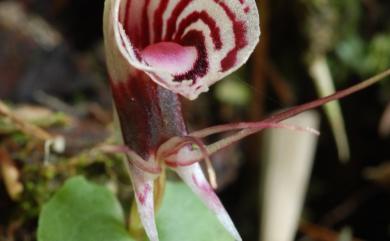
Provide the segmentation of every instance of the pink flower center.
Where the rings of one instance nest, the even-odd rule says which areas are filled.
[[[175,75],[187,73],[189,71],[193,68],[198,58],[198,53],[196,48],[192,46],[183,46],[174,42],[161,42],[147,46],[141,53],[142,58],[147,64],[155,68],[164,70]]]

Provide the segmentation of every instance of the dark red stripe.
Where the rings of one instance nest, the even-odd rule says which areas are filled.
[[[171,41],[176,30],[176,26],[177,22],[179,16],[189,4],[190,2],[191,4],[192,0],[181,0],[176,6],[173,11],[170,17],[167,22],[167,32],[165,37],[165,41]]]
[[[144,48],[150,44],[150,34],[149,21],[148,12],[148,8],[150,4],[150,0],[145,0],[145,3],[142,12],[142,25],[141,32],[142,40],[142,44],[141,48],[143,49]]]
[[[126,34],[132,44],[135,48],[139,48],[140,46],[141,35],[140,34],[139,27],[130,28],[130,25],[129,25],[131,17],[131,0],[127,0],[125,10],[125,14],[123,22],[123,26]]]
[[[200,31],[195,30],[191,30],[184,36],[180,42],[180,44],[184,45],[185,46],[194,46],[197,48],[198,54],[198,58],[196,61],[192,70],[186,73],[181,75],[175,76],[174,81],[181,82],[179,81],[188,80],[193,80],[193,84],[195,84],[196,80],[198,77],[202,77],[206,75],[209,67],[208,57],[207,55],[205,43],[205,38],[202,32]]]
[[[113,96],[115,102],[123,136],[124,142],[127,145],[138,152],[143,158],[147,158],[149,154],[149,148],[155,144],[151,142],[150,137],[155,132],[148,123],[150,117],[154,111],[148,107],[147,103],[150,99],[151,95],[155,95],[155,87],[152,83],[148,89],[143,87],[145,79],[140,72],[135,76],[130,77],[128,81],[116,83],[112,82],[111,84]],[[154,128],[159,129],[162,124],[154,126]],[[135,116],[134,113],[138,113]]]
[[[155,13],[154,18],[154,30],[155,38],[154,43],[156,43],[161,42],[162,38],[163,19],[163,15],[167,8],[169,1],[170,0],[161,0],[159,5]]]
[[[145,203],[147,199],[149,194],[151,193],[152,189],[149,184],[147,184],[143,187],[145,188],[140,192],[136,192],[138,193],[136,194],[139,201],[141,205],[145,205]]]
[[[176,41],[178,41],[181,37],[185,31],[187,27],[196,22],[199,20],[201,20],[209,27],[214,45],[215,49],[217,49],[218,50],[222,48],[222,43],[220,34],[220,30],[216,23],[214,19],[212,19],[206,11],[203,11],[199,12],[193,12],[182,21],[179,26],[176,35]]]
[[[135,34],[139,31],[133,31],[134,34],[135,32],[134,36],[129,36],[127,33],[127,37],[130,39],[131,43],[138,42],[139,42],[137,38],[139,36]],[[136,58],[139,60],[137,61],[141,61],[141,56],[139,50],[137,48],[133,48],[135,49],[133,50]],[[127,48],[125,42],[125,41],[121,35],[120,37],[121,42],[122,46],[126,49]]]
[[[223,2],[217,1],[219,0],[213,0],[217,3],[222,7],[233,24],[233,29],[235,40],[235,46],[227,55],[221,62],[222,71],[226,71],[233,67],[236,64],[237,60],[238,51],[243,48],[248,44],[246,37],[247,29],[245,23],[245,22],[237,20],[237,18],[233,11]]]
[[[127,81],[119,82],[115,82],[111,81],[112,92],[118,115],[124,141],[124,143],[133,149],[146,160],[147,160],[152,151],[156,150],[161,143],[174,136],[181,136],[186,134],[186,128],[182,116],[180,100],[176,94],[154,83],[144,72],[138,71],[130,76]]]
[[[127,31],[129,27],[129,22],[130,16],[129,18],[131,5],[131,0],[128,0],[126,3],[125,12],[124,21],[123,25],[126,32]]]

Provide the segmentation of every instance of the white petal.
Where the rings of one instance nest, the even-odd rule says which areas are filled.
[[[150,241],[159,241],[155,220],[154,203],[154,193],[153,195],[154,182],[153,178],[150,177],[144,172],[129,164],[129,171],[131,178],[135,195],[135,197],[141,222]]]
[[[230,217],[223,206],[218,197],[206,179],[199,164],[197,163],[187,167],[180,167],[174,169],[177,173],[183,180],[211,211],[216,215],[218,219],[228,232],[234,237],[236,241],[241,241],[242,239],[239,234],[235,226]]]

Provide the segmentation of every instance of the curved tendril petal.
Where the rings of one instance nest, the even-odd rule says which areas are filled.
[[[154,180],[148,176],[145,172],[129,164],[128,167],[129,173],[133,184],[133,188],[135,193],[135,198],[137,205],[138,211],[140,218],[142,224],[148,237],[152,241],[159,241],[157,229],[155,221],[154,204],[154,195],[153,191],[154,187]]]
[[[278,128],[291,130],[296,131],[302,131],[311,133],[317,135],[319,134],[319,132],[311,128],[307,127],[302,127],[284,124],[276,123],[267,123],[263,126],[258,128],[247,128],[242,130],[237,133],[223,139],[207,146],[208,152],[209,150],[209,155],[211,155],[235,143],[250,135],[252,135],[261,131],[267,128]]]
[[[183,142],[182,137],[181,137],[176,136],[169,139],[159,146],[159,147],[156,153],[156,159],[159,160],[165,160],[165,158],[171,155],[174,153],[183,146],[182,144]]]
[[[236,134],[222,140],[213,144],[208,146],[209,154],[210,155],[219,150],[233,143],[259,131],[265,128],[270,124],[275,125],[284,120],[294,116],[305,111],[316,108],[320,106],[335,100],[343,98],[366,88],[384,79],[390,75],[390,68],[381,73],[357,84],[328,96],[292,108],[274,115],[256,124],[258,129],[254,129],[250,128],[241,130]],[[200,138],[206,137],[210,135],[219,133],[227,131],[231,131],[237,129],[241,129],[249,123],[240,123],[234,124],[222,125],[208,128],[198,131],[192,133],[189,135]],[[302,130],[312,132],[316,135],[316,131],[311,129]]]
[[[115,47],[129,65],[148,74],[153,81],[162,86],[189,99],[195,99],[199,94],[208,90],[210,86],[237,69],[246,62],[257,44],[260,34],[258,11],[254,0],[238,1],[201,0],[193,1],[189,0],[173,1],[151,0],[147,1],[113,0],[105,0],[113,4],[111,18],[105,19],[111,26],[105,25],[105,28],[112,28],[115,41],[108,41],[108,50]],[[163,50],[168,47],[170,51]],[[155,61],[158,57],[161,61]]]
[[[280,124],[275,122],[270,122],[263,121],[259,122],[242,122],[230,124],[221,125],[205,128],[205,129],[193,132],[189,135],[198,138],[204,138],[209,136],[212,135],[224,132],[235,131],[243,129],[256,129],[261,130],[267,128],[281,128],[288,129],[296,131],[300,131],[309,132],[314,134],[319,135],[318,131],[308,127],[301,127],[293,125],[284,124]]]
[[[352,86],[342,90],[338,91],[331,95],[317,99],[313,101],[291,108],[287,110],[274,115],[264,120],[266,122],[274,122],[276,123],[297,115],[305,111],[313,109],[321,106],[328,103],[336,100],[341,99],[369,87],[390,76],[390,69],[388,69],[372,77]]]
[[[165,157],[161,157],[169,167],[187,166],[192,165],[194,162],[187,163],[180,162],[181,158],[181,154],[187,156],[189,148],[188,145],[196,145],[199,149],[203,160],[205,161],[210,182],[213,188],[215,189],[218,187],[216,175],[210,158],[208,153],[207,146],[203,143],[201,139],[195,137],[189,136],[182,137],[176,137],[170,142],[177,142],[176,145],[171,145],[172,149],[168,152],[165,153],[167,158],[168,157],[177,153],[176,158],[172,159],[166,159]],[[185,152],[185,154],[182,153]]]
[[[202,141],[201,139],[195,137],[189,136],[185,136],[181,137],[174,137],[167,141],[167,144],[171,147],[170,149],[166,149],[167,145],[162,148],[166,148],[165,152],[162,153],[166,156],[158,156],[164,160],[165,158],[173,155],[179,152],[185,147],[189,145],[194,145],[198,146],[204,156],[205,159],[209,158],[208,157],[207,147],[205,145]],[[186,150],[189,148],[185,148]],[[173,164],[172,160],[171,163]],[[160,155],[162,154],[161,152]]]
[[[258,123],[258,128],[250,128],[244,129],[233,135],[207,146],[209,155],[210,155],[238,141],[263,129],[268,125],[271,124],[275,127],[282,121],[305,111],[313,109],[335,100],[343,98],[366,88],[390,76],[390,68],[381,73],[357,84],[328,96],[300,105],[274,115]],[[243,127],[239,125],[233,125],[228,124],[209,128],[189,134],[196,137],[202,137],[226,131],[230,131],[236,129],[240,129]],[[201,160],[201,155],[193,153],[184,161],[193,161],[195,162]],[[306,129],[305,131],[316,133],[313,129]]]
[[[243,241],[228,214],[222,204],[205,177],[199,164],[196,163],[192,165],[185,167],[178,167],[174,169],[176,172],[182,179],[202,201],[206,206],[210,210],[214,213],[220,222],[225,228],[234,238],[237,241]]]
[[[121,145],[123,146],[117,145],[119,146],[109,145],[104,145],[100,147],[100,149],[108,153],[122,153],[127,155],[129,162],[141,170],[148,173],[157,175],[161,173],[162,172],[162,168],[158,165],[152,159],[148,161],[145,160],[141,157],[134,151],[128,147]]]
[[[228,147],[234,143],[239,141],[248,136],[259,132],[267,128],[278,128],[291,130],[296,131],[302,131],[311,133],[317,135],[319,134],[319,132],[311,128],[307,127],[302,127],[283,124],[277,123],[267,123],[267,124],[261,127],[257,128],[247,128],[242,130],[237,133],[225,138],[210,145],[208,145],[209,155],[211,155],[219,151],[224,148]]]
[[[191,165],[204,159],[205,155],[210,156],[221,150],[250,135],[257,133],[262,130],[268,128],[278,128],[290,130],[294,131],[298,131],[307,132],[315,135],[319,135],[318,131],[312,128],[308,127],[302,127],[294,125],[279,123],[255,122],[243,123],[234,124],[222,125],[205,129],[205,131],[201,130],[190,134],[190,137],[194,135],[207,137],[206,133],[211,135],[223,132],[239,130],[238,132],[209,145],[205,146],[206,153],[197,151],[199,150],[183,150],[180,152],[172,153],[168,160],[178,160],[176,161],[168,161],[171,165],[180,166],[186,166]],[[182,146],[178,146],[179,148]]]
[[[279,113],[272,116],[259,123],[260,124],[266,123],[270,123],[274,125],[279,125],[279,122],[294,116],[305,111],[313,109],[335,100],[343,98],[366,88],[384,79],[390,75],[390,69],[357,84],[328,96],[315,100],[311,102],[300,105]],[[208,146],[209,156],[216,152],[236,142],[265,128],[264,127],[257,129],[246,129],[242,130],[235,134],[229,137]],[[224,128],[229,129],[223,126],[223,128],[219,127],[214,129],[208,127],[204,133],[198,132],[202,134],[207,134],[215,132],[218,129],[217,133]],[[305,131],[311,131],[309,129]]]

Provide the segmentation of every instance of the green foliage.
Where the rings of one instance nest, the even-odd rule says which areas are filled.
[[[87,181],[81,177],[77,177],[69,180],[65,184],[44,207],[41,213],[39,221],[38,238],[39,241],[127,241],[133,240],[129,235],[125,228],[123,211],[118,201],[113,194],[103,187],[98,186]],[[188,188],[184,183],[168,183],[162,207],[157,216],[157,223],[161,241],[226,241],[233,240],[220,224],[214,214],[210,212]]]
[[[69,180],[66,183],[43,208],[39,221],[38,238],[39,241],[132,241],[124,227],[124,215],[120,205],[112,193],[110,193],[107,189],[88,182],[83,178],[77,177]]]
[[[364,64],[364,74],[368,75],[374,73],[382,71],[386,69],[390,66],[390,34],[388,33],[386,34],[379,34],[375,36],[368,46],[368,52],[366,57],[363,62]]]
[[[334,68],[333,69],[339,72],[342,70],[345,71],[352,70],[357,73],[363,76],[369,76],[375,73],[380,72],[384,70],[390,66],[390,34],[378,34],[373,37],[373,39],[367,42],[364,42],[363,39],[356,35],[352,35],[348,38],[344,39],[336,48],[336,55],[340,59],[333,64]],[[348,69],[340,68],[340,61]]]
[[[157,216],[157,223],[161,241],[233,241],[234,239],[230,236],[217,219],[201,202],[184,183],[168,183],[162,207]]]

